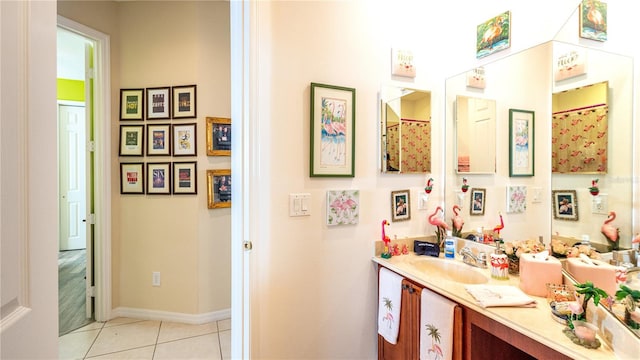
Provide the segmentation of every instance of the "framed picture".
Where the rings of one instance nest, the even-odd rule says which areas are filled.
[[[580,37],[603,42],[607,40],[607,4],[604,2],[596,0],[582,0],[580,6],[580,17],[579,28]]]
[[[144,134],[144,125],[120,125],[120,145],[119,156],[143,156]]]
[[[484,215],[485,211],[486,189],[482,188],[472,188],[471,193],[470,202],[471,200],[470,209],[470,215]]]
[[[146,124],[147,130],[147,150],[146,152],[148,156],[164,155],[167,156],[171,154],[170,151],[171,138],[170,133],[170,124]]]
[[[156,88],[147,88],[146,90],[147,100],[146,98],[147,108],[146,112],[147,116],[147,119],[169,119],[171,115],[170,108],[171,110],[171,94],[170,87],[158,87]]]
[[[197,194],[197,162],[174,162],[172,174],[173,174],[173,194]]]
[[[392,69],[391,74],[401,76],[412,78],[416,78],[416,69],[413,52],[408,49],[402,49],[392,48],[392,60],[391,58]]]
[[[355,162],[354,158],[355,148],[355,89],[315,83],[311,83],[310,100],[311,123],[310,130],[310,177],[354,177]]]
[[[172,88],[173,93],[172,96],[172,116],[174,119],[185,118],[197,118],[196,108],[197,102],[196,89],[196,85],[188,85],[186,86],[176,86]]]
[[[231,118],[206,117],[206,126],[207,155],[212,156],[231,156]]]
[[[329,226],[357,224],[359,219],[359,190],[328,190],[327,195],[326,224]]]
[[[391,196],[391,205],[392,221],[399,221],[410,220],[411,216],[410,209],[410,190],[401,190],[399,191],[392,191]]]
[[[143,120],[144,116],[144,89],[120,89],[120,120]]]
[[[497,16],[496,16],[477,26],[476,51],[476,58],[479,59],[510,47],[511,14],[509,10]]]
[[[524,213],[526,209],[526,194],[527,196],[526,186],[507,186],[507,192],[506,197],[507,201],[506,212],[509,213]]]
[[[207,184],[208,206],[209,209],[220,208],[226,208],[231,207],[231,173],[230,169],[225,169],[221,170],[207,170]]]
[[[171,164],[168,162],[161,163],[147,163],[147,187],[146,194],[160,194],[169,195],[171,192]]]
[[[144,194],[144,174],[143,163],[120,163],[120,194]]]
[[[172,127],[173,156],[193,156],[197,155],[196,141],[197,137],[196,131],[197,125],[196,123],[190,123],[188,124],[173,124]]]
[[[509,177],[524,176],[534,176],[534,123],[535,115],[533,111],[513,109],[509,109]]]
[[[578,212],[577,195],[575,190],[552,190],[553,208],[553,213],[554,219],[560,220],[579,221]]]

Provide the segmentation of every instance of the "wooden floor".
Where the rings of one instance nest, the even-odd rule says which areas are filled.
[[[60,251],[58,257],[59,281],[59,335],[63,335],[91,323],[93,319],[87,319],[85,313],[85,306],[86,302],[85,298],[86,288],[85,280],[86,254],[86,250],[72,250],[70,251]]]

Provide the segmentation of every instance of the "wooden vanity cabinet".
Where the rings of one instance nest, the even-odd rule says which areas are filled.
[[[421,300],[421,292],[424,287],[405,278],[402,282],[401,306],[398,339],[395,345],[388,342],[380,335],[378,335],[378,359],[383,360],[408,360],[420,358],[420,322]],[[460,306],[456,306],[454,313],[454,345],[453,359],[462,359],[462,310]]]

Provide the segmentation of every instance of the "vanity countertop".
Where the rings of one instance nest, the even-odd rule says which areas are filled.
[[[530,296],[537,301],[537,306],[532,308],[516,307],[496,307],[482,308],[465,289],[465,284],[437,278],[419,270],[410,263],[425,257],[411,253],[406,255],[396,256],[389,259],[384,259],[378,256],[372,258],[373,262],[385,267],[450,299],[498,322],[550,348],[576,359],[607,359],[626,358],[621,352],[615,353],[611,347],[598,334],[602,344],[598,349],[588,349],[575,344],[561,332],[566,326],[554,321],[545,297]],[[491,278],[489,269],[477,268],[464,264],[469,267],[468,271],[482,272],[488,279],[487,285],[512,285],[518,287],[519,280],[517,276],[509,275],[509,280],[498,280]],[[457,254],[455,260],[444,260],[441,255],[442,261],[454,261],[462,263]]]

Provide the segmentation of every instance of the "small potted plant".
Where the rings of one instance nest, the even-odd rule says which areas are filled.
[[[637,307],[636,303],[640,301],[640,290],[634,290],[620,283],[620,287],[615,296],[617,301],[621,301],[624,300],[625,304],[625,312],[624,321],[630,328],[635,329],[640,329],[640,324],[638,321],[636,313],[637,313]]]
[[[592,180],[592,184],[589,188],[591,195],[596,196],[599,194],[599,189],[597,184],[598,184],[599,179],[594,179]]]
[[[468,180],[467,179],[463,177],[463,183],[461,187],[462,192],[465,193],[468,191],[469,187],[468,182],[467,184]]]

